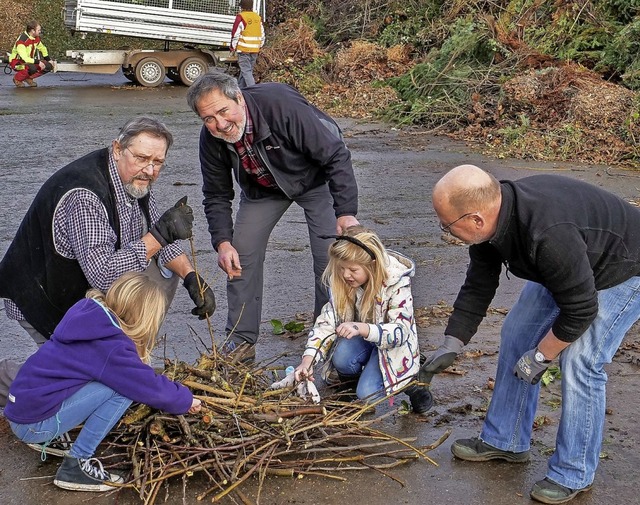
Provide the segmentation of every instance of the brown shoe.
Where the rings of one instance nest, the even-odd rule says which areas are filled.
[[[13,78],[13,83],[14,83],[16,87],[24,87],[25,85],[26,84],[22,81],[18,81],[14,76]]]
[[[37,87],[37,83],[33,80],[35,79],[28,78],[23,81],[25,82],[31,87]]]

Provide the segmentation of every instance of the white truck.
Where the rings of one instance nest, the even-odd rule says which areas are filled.
[[[239,0],[65,0],[64,11],[64,26],[82,37],[89,33],[101,33],[164,41],[164,48],[156,50],[70,50],[66,52],[68,60],[56,62],[56,72],[67,71],[97,73],[115,73],[121,68],[126,78],[143,86],[155,87],[162,83],[165,77],[188,86],[211,66],[230,60],[228,47],[230,42],[232,26],[236,15],[239,11]],[[264,19],[265,0],[254,0],[254,8]],[[171,48],[170,43],[179,43],[183,47]],[[205,44],[208,48],[195,48]]]

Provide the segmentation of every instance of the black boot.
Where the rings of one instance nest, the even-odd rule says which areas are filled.
[[[426,414],[431,408],[433,404],[433,398],[430,390],[426,387],[413,385],[403,391],[409,396],[413,412],[417,414]]]
[[[352,401],[357,399],[355,391],[359,377],[359,375],[347,375],[337,372],[339,381],[332,386],[335,390],[340,396],[342,400],[347,401]]]

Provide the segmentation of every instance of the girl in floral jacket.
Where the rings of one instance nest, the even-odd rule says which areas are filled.
[[[313,366],[322,359],[331,364],[327,369],[335,368],[341,381],[357,381],[356,393],[359,399],[370,401],[384,394],[391,394],[405,387],[418,373],[420,356],[414,317],[411,279],[415,271],[415,265],[409,258],[385,249],[377,235],[361,226],[354,226],[347,229],[344,235],[334,236],[337,240],[329,247],[329,262],[322,279],[330,289],[331,299],[324,307],[309,335],[301,363],[295,370],[295,380],[313,379]],[[413,385],[405,389],[411,400],[413,411],[422,414],[431,407],[431,395],[426,388]]]

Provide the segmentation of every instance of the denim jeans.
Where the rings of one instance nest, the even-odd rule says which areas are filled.
[[[610,362],[628,330],[640,317],[640,277],[634,277],[623,283],[598,292],[598,315],[584,334],[561,353],[559,363],[562,373],[562,411],[556,439],[556,449],[549,461],[546,477],[571,489],[579,489],[592,484],[599,459],[605,415],[607,375],[603,366]],[[539,284],[527,282],[518,300],[506,318],[501,331],[501,340],[494,392],[480,437],[486,443],[503,450],[518,452],[529,450],[533,424],[541,385],[532,385],[515,377],[513,371],[515,363],[525,352],[535,347],[546,334],[559,314],[559,310],[549,291]]]
[[[336,347],[332,357],[332,363],[340,375],[351,377],[358,377],[356,392],[357,398],[371,401],[378,398],[384,394],[384,384],[378,360],[378,350],[374,343],[366,341],[362,336],[357,336],[350,339],[337,338]]]
[[[90,382],[64,401],[56,414],[43,421],[30,424],[21,424],[10,422],[11,429],[19,439],[26,443],[35,443],[46,444],[55,438],[67,432],[84,422],[83,426],[70,451],[71,457],[87,459],[93,456],[98,446],[113,427],[119,420],[130,405],[132,401],[99,382]]]

